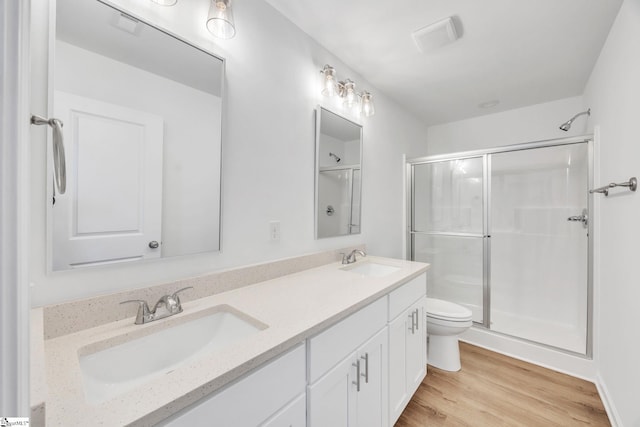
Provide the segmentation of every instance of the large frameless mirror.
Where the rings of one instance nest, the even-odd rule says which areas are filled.
[[[107,4],[94,0],[56,0],[56,45],[52,46],[53,70],[52,89],[54,116],[62,120],[66,147],[67,189],[66,194],[58,194],[50,181],[49,232],[52,270],[56,270],[216,251],[220,249],[221,112],[224,69],[223,60]]]
[[[318,107],[316,111],[316,216],[316,238],[332,237],[360,233],[361,201],[362,131],[362,127],[355,123],[322,107]]]

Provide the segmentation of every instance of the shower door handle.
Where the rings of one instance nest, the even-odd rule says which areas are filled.
[[[584,228],[588,228],[588,219],[587,210],[583,208],[582,215],[572,216],[568,217],[567,220],[568,221],[582,222]]]

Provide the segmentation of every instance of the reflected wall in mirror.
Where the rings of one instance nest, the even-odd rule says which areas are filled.
[[[316,114],[316,238],[323,238],[360,233],[361,203],[362,126],[322,107],[318,106]]]
[[[51,261],[53,270],[216,251],[220,249],[221,114],[224,65],[223,60],[97,0],[56,0],[56,35],[52,87],[54,116],[62,120],[67,153],[67,191],[64,195],[52,194],[49,211]]]

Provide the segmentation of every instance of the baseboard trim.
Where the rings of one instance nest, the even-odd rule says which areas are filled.
[[[620,417],[611,398],[605,383],[601,376],[599,372],[596,375],[596,379],[595,384],[601,400],[603,404],[608,417],[612,427],[622,427],[622,424],[620,420]]]

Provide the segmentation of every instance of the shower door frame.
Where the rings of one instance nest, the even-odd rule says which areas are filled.
[[[405,164],[406,182],[406,257],[409,261],[414,259],[413,242],[413,234],[442,234],[436,233],[415,232],[411,229],[414,223],[413,207],[415,198],[414,166],[416,165],[483,157],[483,220],[483,323],[474,322],[474,327],[479,327],[495,334],[516,339],[572,355],[588,359],[593,359],[593,287],[594,223],[593,219],[594,207],[594,199],[592,194],[587,193],[587,208],[589,216],[587,234],[587,309],[586,353],[581,353],[507,334],[490,329],[491,315],[490,311],[491,285],[491,185],[491,155],[495,154],[585,143],[587,148],[587,189],[593,188],[594,180],[594,140],[593,135],[579,136],[508,145],[490,148],[407,159]]]

